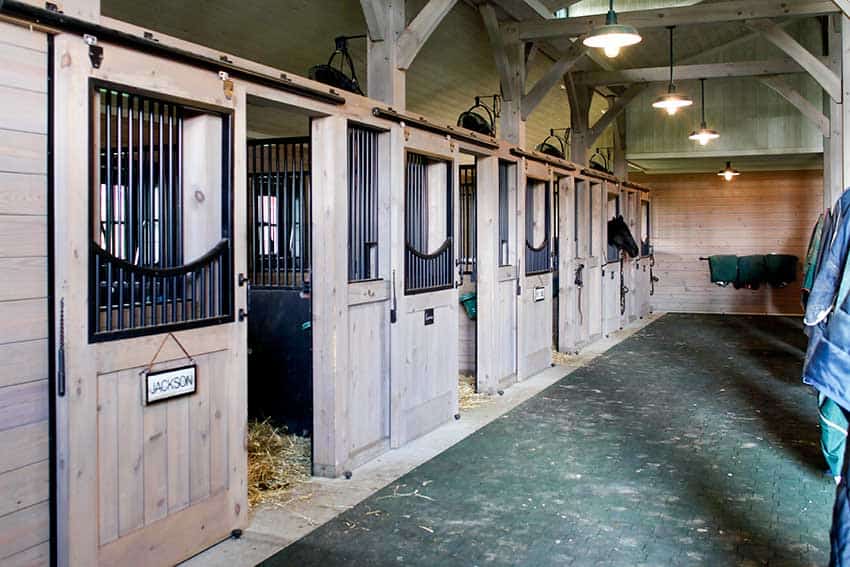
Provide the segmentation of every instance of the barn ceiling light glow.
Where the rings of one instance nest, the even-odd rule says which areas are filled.
[[[666,111],[670,115],[674,115],[679,109],[693,105],[693,101],[685,95],[677,93],[675,85],[673,81],[673,63],[674,59],[673,48],[673,32],[674,26],[668,26],[669,34],[670,76],[667,93],[656,99],[652,106]]]
[[[704,87],[705,79],[700,79],[701,85],[701,107],[702,117],[699,130],[693,131],[689,136],[690,140],[698,141],[700,145],[704,146],[708,144],[709,141],[719,138],[719,133],[715,130],[707,128],[705,116],[705,91]]]
[[[718,176],[722,176],[727,181],[732,181],[733,178],[740,175],[739,171],[731,167],[731,161],[726,161],[726,167],[722,170],[717,173]]]
[[[592,30],[590,34],[583,40],[584,45],[590,47],[603,49],[605,55],[611,58],[616,57],[622,48],[639,43],[642,39],[636,29],[632,26],[618,23],[617,16],[613,6],[613,0],[609,0],[609,10],[606,16],[606,21],[605,25],[599,26]]]

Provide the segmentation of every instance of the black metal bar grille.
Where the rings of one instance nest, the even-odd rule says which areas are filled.
[[[526,209],[525,213],[526,225],[526,236],[525,269],[527,275],[546,273],[551,271],[551,199],[550,194],[551,188],[549,183],[529,180],[526,186]],[[535,193],[541,184],[544,189],[544,237],[542,243],[535,247],[532,242],[533,238]]]
[[[206,254],[184,266],[183,187],[184,117],[209,113],[157,98],[99,86],[94,89],[96,121],[93,132],[97,177],[91,196],[93,221],[90,257],[90,339],[94,341],[108,340],[172,329],[228,321],[232,316],[232,255],[227,214],[222,216],[222,239]],[[222,203],[230,204],[230,117],[222,113]]]
[[[377,279],[379,275],[378,194],[379,187],[378,132],[361,126],[350,126],[348,130],[348,203],[349,231],[348,241],[349,259],[349,281],[363,281]]]
[[[509,210],[509,203],[510,175],[512,164],[500,160],[499,165],[498,224],[499,248],[499,266],[505,266],[510,263]]]
[[[476,165],[464,165],[459,167],[459,205],[460,213],[459,242],[460,246],[459,255],[459,263],[462,274],[470,275],[472,281],[476,281],[477,275],[477,269],[476,252],[477,248],[476,211]]]
[[[454,280],[452,181],[451,164],[445,161],[447,198],[446,225],[446,239],[438,249],[430,254],[423,252],[428,247],[428,168],[442,163],[420,155],[408,153],[406,162],[405,201],[405,294],[414,294],[453,288]]]
[[[250,280],[253,287],[296,289],[308,290],[310,285],[311,255],[311,236],[310,232],[311,206],[310,138],[293,138],[252,140],[247,144],[248,186],[249,265]]]

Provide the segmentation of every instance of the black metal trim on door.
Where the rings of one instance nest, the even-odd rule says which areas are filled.
[[[48,398],[49,474],[49,554],[51,567],[58,566],[58,520],[57,499],[58,495],[57,417],[57,365],[56,322],[55,309],[56,305],[55,292],[55,231],[54,190],[55,186],[54,167],[55,156],[54,151],[54,37],[48,34],[47,39],[47,193],[47,281],[48,337]]]

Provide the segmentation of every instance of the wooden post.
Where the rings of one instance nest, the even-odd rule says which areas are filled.
[[[829,116],[830,122],[829,136],[824,138],[824,187],[823,191],[824,209],[831,207],[840,195],[845,185],[844,168],[845,154],[843,129],[844,119],[844,105],[837,103],[828,93],[824,92],[823,97],[824,112]],[[845,39],[842,38],[844,26],[842,20],[846,20],[845,15],[840,18],[832,15],[829,19],[827,43],[829,47],[828,67],[840,74],[844,65],[841,49]],[[842,92],[847,88],[842,76]]]
[[[405,0],[362,0],[370,3],[370,15],[372,26],[379,25],[382,33],[371,33],[367,43],[367,88],[369,97],[380,101],[398,110],[404,110],[406,103],[405,99],[406,83],[405,71],[399,68],[397,44],[399,37],[405,28]]]
[[[570,147],[570,154],[569,159],[575,163],[586,166],[588,162],[588,149],[592,142],[589,138],[589,111],[593,92],[591,87],[584,85],[576,85],[570,73],[564,81],[569,100],[571,124]]]
[[[509,26],[503,29],[504,35],[501,39],[504,43],[504,51],[506,56],[507,68],[502,86],[503,100],[500,122],[500,137],[521,147],[525,147],[526,125],[522,115],[522,100],[524,96],[525,58],[525,48],[524,43],[520,42],[515,27]]]
[[[628,166],[626,158],[627,145],[626,138],[626,115],[624,110],[615,120],[614,137],[614,153],[613,174],[622,180],[628,180]],[[609,109],[614,103],[613,99],[609,98]]]
[[[314,429],[313,448],[314,475],[335,477],[340,475],[347,456],[347,414],[349,345],[347,248],[339,244],[347,242],[347,130],[345,118],[333,116],[314,120],[312,126],[315,166],[312,175],[312,204],[313,266],[321,266],[321,276],[312,281]]]

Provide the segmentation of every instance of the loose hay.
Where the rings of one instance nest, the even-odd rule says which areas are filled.
[[[310,478],[311,466],[311,444],[309,438],[289,434],[285,428],[277,428],[269,420],[261,421],[251,420],[248,425],[248,498],[250,507],[269,502],[281,503],[294,487]]]
[[[571,362],[571,356],[565,353],[558,352],[553,350],[552,353],[552,359],[553,363],[560,365],[569,365]]]
[[[472,409],[490,401],[490,397],[482,393],[476,393],[476,380],[474,376],[461,374],[459,377],[458,387],[459,409],[464,410]]]

